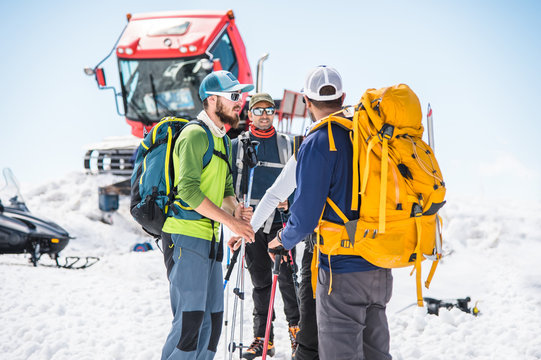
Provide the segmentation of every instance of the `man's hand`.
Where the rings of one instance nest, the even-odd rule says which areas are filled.
[[[250,207],[245,208],[242,202],[238,203],[234,211],[234,217],[238,219],[242,219],[244,220],[251,221],[251,219],[253,215],[253,209],[254,208]]]
[[[270,249],[275,248],[279,246],[283,246],[282,245],[278,240],[276,236],[272,241],[268,243],[268,248]]]
[[[232,236],[228,242],[227,244],[231,250],[233,252],[237,250],[240,247],[242,243],[242,237],[240,236]]]
[[[288,200],[285,200],[285,201],[278,203],[277,207],[278,209],[282,209],[285,212],[287,212],[289,207],[289,203]]]
[[[245,238],[246,242],[254,242],[255,234],[249,221],[235,218],[229,218],[232,219],[226,226],[234,233],[241,237]]]
[[[271,253],[271,249],[275,249],[279,247],[282,247],[282,245],[278,240],[276,236],[272,241],[268,243],[268,247],[269,251],[268,254],[272,261],[274,262],[275,258],[275,254]],[[287,254],[286,256],[282,256],[282,262],[287,262]]]

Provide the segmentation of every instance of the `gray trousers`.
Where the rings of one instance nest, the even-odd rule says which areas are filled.
[[[164,248],[164,260],[167,267],[170,286],[170,298],[173,317],[172,327],[162,351],[162,360],[210,360],[214,358],[221,332],[223,316],[223,279],[221,263],[209,258],[211,242],[207,240],[183,235],[162,233]],[[217,253],[221,244],[217,243],[215,247]]]
[[[387,360],[391,359],[389,348],[390,339],[386,313],[386,305],[392,296],[392,275],[390,269],[381,269],[369,271],[339,274],[334,272],[332,276],[332,293],[328,294],[330,279],[330,273],[320,268],[318,276],[318,282],[316,292],[316,307],[319,343],[318,347],[320,359],[346,360]]]

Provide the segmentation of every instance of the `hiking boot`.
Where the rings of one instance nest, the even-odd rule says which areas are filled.
[[[256,337],[252,343],[247,350],[243,352],[242,358],[247,359],[253,359],[257,357],[261,357],[263,353],[264,343],[264,338],[260,337]],[[275,353],[275,350],[273,342],[269,340],[267,352],[267,356],[273,357]]]
[[[288,330],[291,343],[292,355],[292,359],[295,359],[295,355],[298,344],[296,340],[297,333],[298,333],[300,329],[298,325],[291,325]]]

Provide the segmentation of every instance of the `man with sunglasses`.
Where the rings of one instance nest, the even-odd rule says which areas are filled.
[[[229,71],[216,71],[206,76],[201,83],[199,92],[204,108],[197,117],[197,121],[185,126],[176,141],[173,153],[174,185],[177,191],[174,204],[179,204],[173,216],[168,217],[162,229],[162,237],[164,248],[164,259],[170,284],[170,298],[174,320],[162,352],[162,360],[193,359],[214,359],[221,332],[223,315],[223,278],[221,261],[223,254],[222,241],[218,243],[220,222],[251,243],[255,235],[249,222],[252,208],[245,209],[236,199],[233,186],[231,170],[231,142],[226,134],[225,123],[234,127],[238,124],[241,107],[241,94],[253,90],[253,85],[241,84]]]
[[[275,102],[269,94],[263,93],[257,93],[250,99],[248,116],[251,122],[250,130],[242,134],[232,142],[234,164],[233,169],[233,180],[235,185],[236,193],[240,194],[247,177],[241,175],[248,169],[244,169],[242,159],[244,152],[241,139],[246,138],[259,142],[257,149],[258,164],[254,171],[253,181],[250,205],[255,208],[267,190],[273,183],[292,154],[293,146],[293,139],[284,134],[277,133],[273,125],[275,110]],[[244,359],[253,359],[262,355],[263,346],[272,282],[272,263],[269,258],[267,244],[274,238],[277,231],[283,227],[282,213],[274,210],[271,215],[260,229],[255,229],[255,242],[246,246],[246,261],[253,285],[252,297],[254,304],[253,318],[254,340],[247,350],[243,354]],[[284,304],[284,311],[288,322],[292,353],[296,348],[296,335],[298,331],[299,313],[292,276],[292,268],[285,263],[280,267],[279,285]],[[275,352],[272,327],[267,355],[273,356]],[[278,206],[287,211],[288,204],[287,199]]]

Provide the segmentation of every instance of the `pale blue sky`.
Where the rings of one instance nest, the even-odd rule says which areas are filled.
[[[354,2],[294,1],[259,2],[249,1],[120,1],[23,1],[0,1],[0,117],[2,135],[0,145],[0,167],[10,166],[21,181],[39,183],[83,168],[84,145],[101,141],[104,137],[129,134],[129,126],[116,114],[113,96],[110,92],[98,91],[95,82],[83,74],[84,66],[93,66],[109,52],[125,23],[125,14],[151,11],[193,9],[233,9],[254,71],[258,56],[270,51],[270,58],[265,64],[263,86],[275,97],[281,97],[284,88],[299,90],[309,68],[321,64],[333,65],[342,73],[348,103],[356,103],[365,89],[403,83],[410,85],[420,98],[424,112],[429,101],[434,109],[436,152],[451,195],[499,196],[541,200],[541,152],[537,147],[541,130],[539,110],[541,96],[537,87],[541,82],[541,24],[541,1],[358,1]],[[116,60],[106,62],[106,74],[109,84],[118,84]]]

